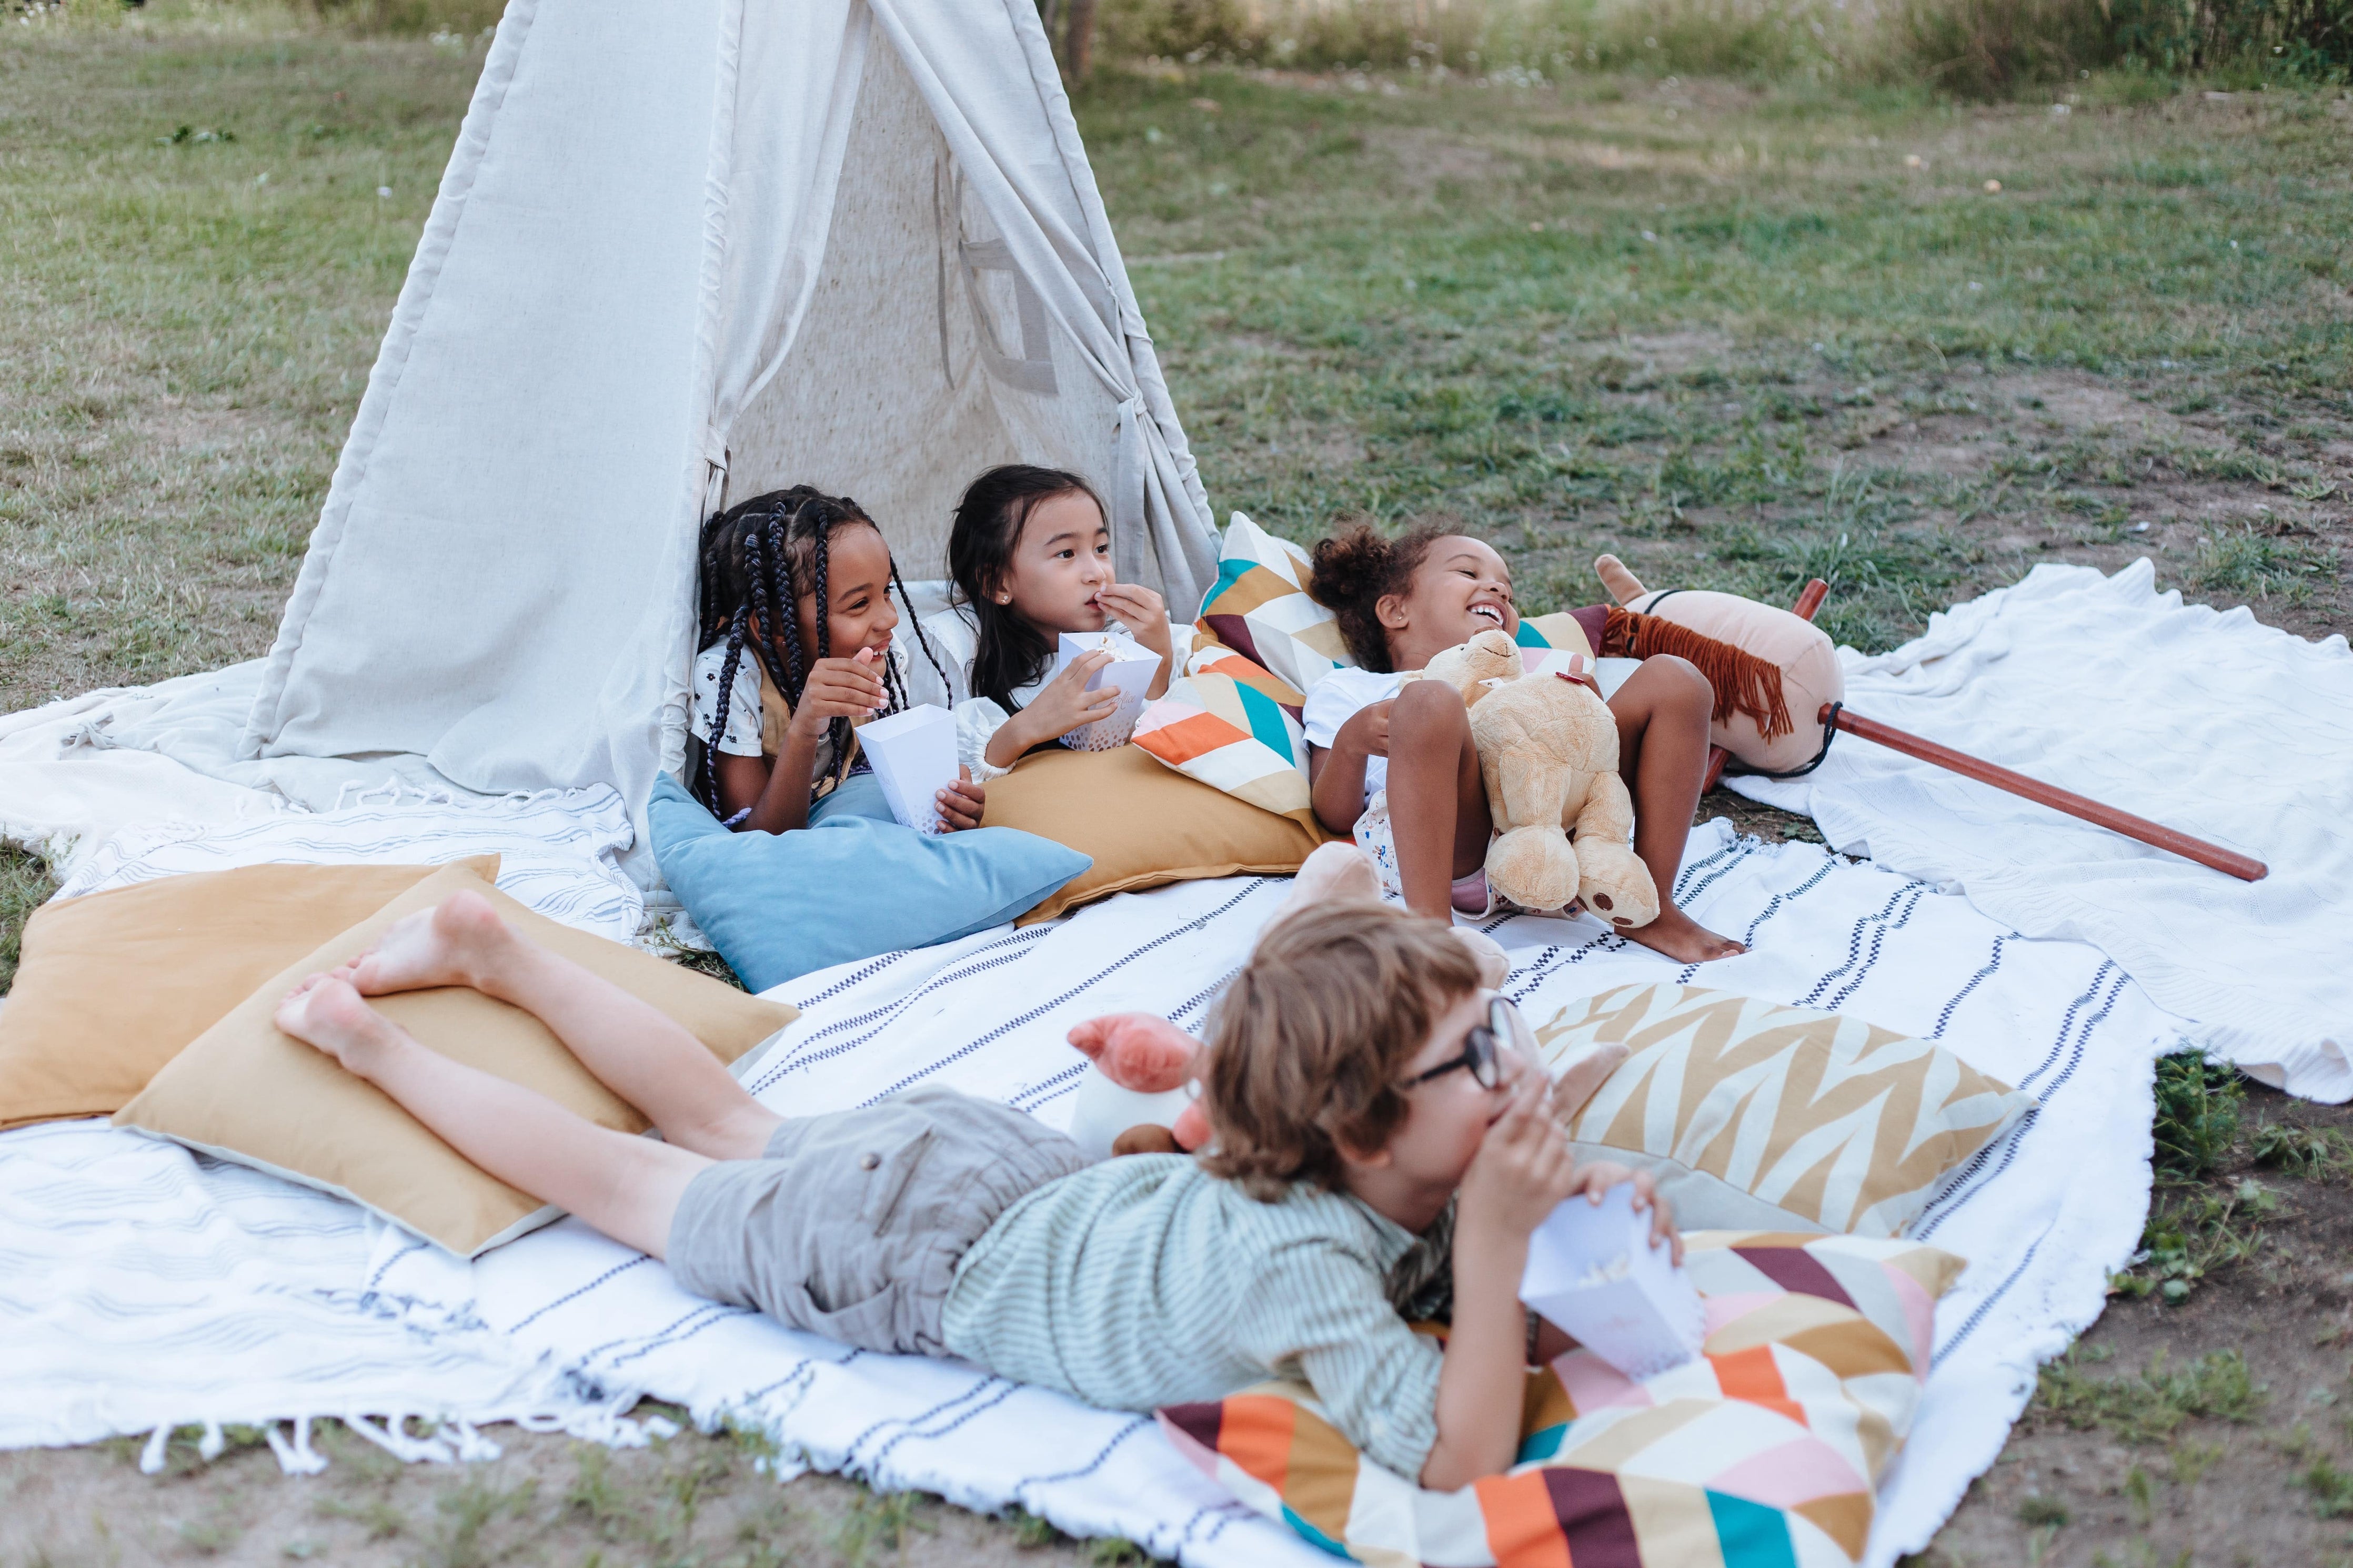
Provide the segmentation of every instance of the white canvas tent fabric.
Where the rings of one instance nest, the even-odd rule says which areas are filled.
[[[418,757],[446,781],[479,793],[614,785],[636,806],[682,752],[698,523],[720,501],[799,481],[852,493],[881,521],[909,578],[940,576],[948,511],[962,483],[990,463],[1024,459],[1078,469],[1104,493],[1122,574],[1161,587],[1183,616],[1216,569],[1210,517],[1037,19],[1028,0],[679,0],[655,13],[615,0],[513,1],[501,24],[237,746],[238,759]]]

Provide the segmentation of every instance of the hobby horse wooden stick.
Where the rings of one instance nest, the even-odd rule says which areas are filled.
[[[1834,705],[1825,704],[1820,720],[1842,731],[2028,799],[2250,882],[2264,879],[2268,868],[2263,863],[2141,817],[1909,733]]]

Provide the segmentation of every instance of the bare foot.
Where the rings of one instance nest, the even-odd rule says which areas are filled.
[[[1645,946],[1683,963],[1700,963],[1735,956],[1748,951],[1743,943],[1705,930],[1675,906],[1667,905],[1655,920],[1640,928],[1616,928],[1616,933],[1629,942]]]
[[[1550,1102],[1556,1118],[1564,1125],[1570,1123],[1608,1078],[1628,1058],[1629,1049],[1622,1042],[1612,1042],[1597,1047],[1570,1063],[1555,1081]]]
[[[339,972],[311,974],[295,987],[280,1004],[274,1016],[278,1028],[332,1058],[348,1069],[364,1077],[401,1035],[397,1027],[369,1006]]]
[[[1150,1014],[1128,1013],[1104,1016],[1077,1024],[1067,1034],[1068,1042],[1091,1058],[1105,1078],[1120,1088],[1141,1093],[1161,1093],[1178,1088],[1191,1078],[1201,1043],[1164,1019]]]
[[[513,939],[491,902],[476,892],[459,892],[433,909],[408,915],[385,930],[373,948],[335,973],[363,996],[449,985],[480,987],[484,969]]]
[[[1305,859],[1294,878],[1292,890],[1273,919],[1278,921],[1290,914],[1343,900],[1379,900],[1381,895],[1378,874],[1370,858],[1351,841],[1335,841],[1321,846]]]

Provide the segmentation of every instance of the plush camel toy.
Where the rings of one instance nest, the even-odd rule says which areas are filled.
[[[1630,850],[1633,819],[1630,798],[1618,773],[1619,741],[1615,721],[1600,697],[1583,682],[1557,673],[1527,674],[1518,645],[1502,630],[1488,630],[1432,659],[1421,678],[1443,680],[1461,692],[1468,708],[1497,837],[1485,861],[1490,888],[1500,897],[1530,910],[1557,910],[1577,902],[1618,928],[1641,927],[1657,918],[1660,898],[1649,869]]]

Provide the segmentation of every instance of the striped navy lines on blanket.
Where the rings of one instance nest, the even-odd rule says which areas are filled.
[[[755,1080],[744,1087],[756,1097],[793,1073],[851,1051],[877,1036],[920,1003],[959,982],[1015,963],[1026,956],[1029,945],[1051,932],[1052,926],[1042,922],[990,943],[931,977],[907,995],[868,1011],[841,1018],[812,1030],[762,1069]],[[818,1049],[811,1049],[818,1041],[856,1029],[864,1031]]]
[[[923,1068],[905,1075],[860,1104],[872,1105],[913,1085],[1049,1014],[1123,969],[1183,936],[1195,933],[1250,899],[1275,885],[1271,878],[1253,878],[1240,892],[1203,914],[1163,932],[1097,969],[1086,978],[1049,999],[974,1037]]]
[[[1987,963],[1975,973],[1958,993],[1943,1005],[1938,1014],[1936,1026],[1926,1037],[1932,1040],[1941,1040],[1957,1010],[1979,985],[1998,971],[2002,962],[2005,945],[2011,941],[2024,940],[2019,933],[2012,931],[1994,938]]]
[[[1879,911],[1858,921],[1851,934],[1847,961],[1824,975],[1795,1005],[1835,1010],[1859,989],[1883,954],[1887,934],[1905,928],[1929,889],[1926,883],[1907,882],[1900,888]],[[1848,976],[1847,983],[1827,997],[1824,994],[1841,976]]]

